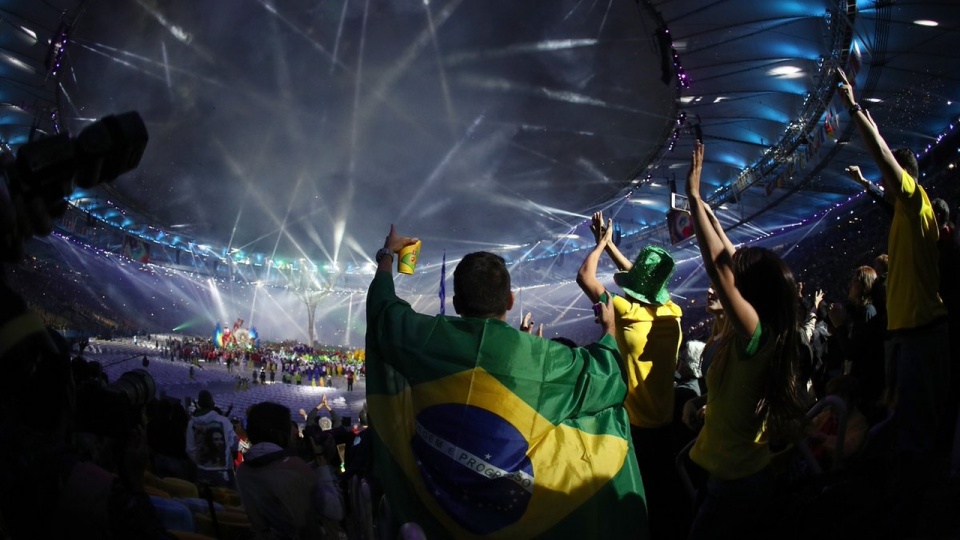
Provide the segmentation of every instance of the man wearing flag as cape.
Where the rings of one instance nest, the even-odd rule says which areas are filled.
[[[417,313],[395,294],[392,270],[393,255],[417,239],[399,236],[393,227],[376,257],[378,269],[368,293],[366,351],[369,416],[375,432],[376,472],[398,523],[418,522],[429,538],[648,538],[647,519],[642,483],[629,436],[629,423],[623,404],[626,392],[614,331],[614,316],[609,303],[594,306],[604,333],[598,342],[576,349],[516,330],[504,321],[513,304],[509,273],[502,258],[484,251],[464,256],[455,270],[453,305],[460,317],[430,316]]]

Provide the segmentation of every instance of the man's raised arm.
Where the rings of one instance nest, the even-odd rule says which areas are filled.
[[[868,114],[856,101],[853,94],[853,88],[842,69],[838,68],[837,72],[840,80],[839,93],[843,101],[860,133],[866,147],[871,156],[880,169],[884,191],[890,194],[895,194],[894,188],[900,185],[902,174],[902,169],[885,141],[880,134],[877,125]]]

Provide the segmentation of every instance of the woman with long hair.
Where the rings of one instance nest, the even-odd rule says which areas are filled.
[[[878,276],[874,268],[864,265],[854,270],[849,284],[847,302],[843,305],[835,304],[831,306],[831,320],[836,328],[844,358],[849,362],[849,374],[858,380],[860,387],[861,405],[870,418],[875,419],[883,414],[882,408],[878,403],[883,393],[885,381],[884,354],[884,344],[886,324],[885,318],[876,306],[874,291]]]
[[[773,493],[773,476],[769,470],[773,447],[786,445],[802,436],[804,411],[798,385],[799,336],[797,288],[791,271],[776,253],[764,248],[744,247],[736,251],[719,226],[711,222],[711,215],[699,193],[704,151],[703,145],[698,141],[693,152],[687,182],[687,192],[698,243],[707,273],[713,284],[730,328],[716,345],[714,357],[706,376],[708,389],[704,425],[689,457],[709,474],[704,494],[690,533],[690,538],[746,538],[764,535],[757,522],[768,506]]]
[[[856,269],[853,273],[848,291],[848,299],[853,304],[859,307],[865,307],[873,304],[873,286],[878,277],[876,271],[870,266],[865,265]]]

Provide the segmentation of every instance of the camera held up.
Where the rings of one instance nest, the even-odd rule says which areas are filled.
[[[76,418],[78,430],[115,439],[125,439],[130,430],[142,424],[144,407],[149,400],[155,397],[156,384],[149,372],[144,369],[134,369],[123,374],[113,383],[106,385],[94,378],[78,382],[77,393],[77,413]]]
[[[65,132],[26,143],[19,147],[15,159],[5,156],[0,167],[0,173],[4,178],[16,214],[17,233],[11,237],[4,236],[2,256],[6,261],[19,259],[19,242],[34,234],[45,234],[50,231],[36,226],[24,226],[25,223],[43,223],[45,219],[54,219],[63,215],[66,209],[65,198],[73,192],[74,186],[87,188],[115,180],[118,176],[136,168],[139,164],[149,138],[144,122],[136,111],[108,116],[86,126],[75,139]]]

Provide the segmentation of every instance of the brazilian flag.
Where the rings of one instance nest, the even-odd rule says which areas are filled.
[[[626,393],[615,339],[608,335],[588,347],[575,349],[519,331],[500,320],[421,315],[395,295],[391,273],[377,272],[367,298],[366,366],[369,415],[375,434],[376,471],[398,522],[418,522],[430,539],[449,538],[579,538],[648,538],[643,487],[629,435],[629,422],[622,404]]]

